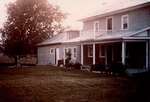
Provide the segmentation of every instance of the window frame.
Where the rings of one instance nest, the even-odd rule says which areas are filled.
[[[88,57],[91,57],[89,58],[93,57],[93,47],[91,46],[87,46],[88,53]],[[92,56],[90,52],[90,51],[92,51]]]
[[[122,15],[121,18],[121,30],[128,30],[129,28],[129,15],[127,13],[126,15]],[[128,28],[124,29],[124,18],[127,17],[127,27]]]
[[[102,45],[100,45],[99,48],[99,57],[101,58],[105,58],[106,56],[106,50],[104,46]],[[102,48],[104,52],[104,56],[102,53]]]
[[[50,52],[51,56],[53,54],[55,54],[55,48],[50,48]]]
[[[73,58],[77,58],[77,48],[75,47],[71,48],[73,49]],[[76,53],[75,51],[76,48]]]
[[[113,31],[113,26],[114,22],[113,21],[113,17],[106,17],[106,31]],[[110,29],[112,30],[108,29],[108,20],[111,19],[112,19],[112,29]]]
[[[98,32],[100,31],[100,22],[99,21],[95,21],[94,24],[94,32]],[[96,28],[98,28],[98,31],[97,30]],[[95,26],[98,25],[98,27]]]
[[[77,47],[67,47],[65,48],[64,49],[64,54],[66,57],[66,53],[70,52],[69,51],[70,49],[72,59],[73,58],[77,58]],[[74,49],[76,49],[76,53],[75,54]]]

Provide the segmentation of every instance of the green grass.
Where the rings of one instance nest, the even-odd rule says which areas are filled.
[[[91,73],[89,72],[84,72],[77,70],[68,70],[61,68],[49,66],[35,66],[37,67],[27,68],[23,68],[1,69],[0,72],[0,102],[125,102],[132,101],[130,102],[139,101],[139,102],[142,100],[143,102],[147,101],[147,95],[146,91],[149,92],[149,87],[146,81],[148,81],[141,78],[118,77],[114,76],[109,76]]]

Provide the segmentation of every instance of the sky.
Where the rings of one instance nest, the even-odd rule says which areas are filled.
[[[82,22],[81,22],[78,20],[82,18],[91,15],[93,15],[108,11],[109,11],[124,7],[124,8],[130,5],[130,6],[136,4],[147,1],[150,1],[150,0],[49,0],[49,1],[51,4],[60,6],[61,11],[68,14],[67,18],[66,19],[63,24],[64,24],[65,28],[66,27],[70,26],[70,29],[82,29]],[[6,20],[7,13],[6,12],[6,6],[8,3],[14,1],[12,0],[0,0],[0,26],[1,28],[3,24]]]

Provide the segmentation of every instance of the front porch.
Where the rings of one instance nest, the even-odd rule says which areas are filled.
[[[105,65],[106,68],[108,68],[114,63],[121,63],[128,69],[137,70],[148,70],[149,66],[149,48],[149,44],[147,40],[139,40],[134,41],[128,40],[121,40],[123,41],[107,42],[97,42],[85,43],[81,44],[81,64],[86,65],[97,65],[95,64]]]

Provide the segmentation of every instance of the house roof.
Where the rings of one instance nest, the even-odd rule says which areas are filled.
[[[116,4],[108,6],[102,6],[100,10],[101,11],[97,11],[93,14],[89,16],[79,20],[79,21],[83,21],[83,22],[96,19],[97,18],[99,18],[109,16],[116,14],[125,12],[130,11],[144,7],[149,6],[150,6],[150,1],[148,0],[139,0],[139,2],[138,2],[135,0],[135,1],[130,4],[131,3],[126,3],[126,4],[128,5],[124,5],[125,3],[120,3],[120,5],[117,4],[117,7]]]
[[[127,32],[121,33],[123,32],[114,33],[113,35],[113,33],[110,35],[104,35],[100,36],[95,39],[96,41],[105,40],[119,39],[150,39],[150,37],[149,37],[146,35],[136,36],[140,34],[141,34],[146,31],[149,30],[150,30],[150,27],[148,27],[137,31]]]
[[[56,35],[50,39],[47,40],[43,42],[38,44],[37,46],[40,46],[52,44],[58,44],[62,43],[65,39],[64,35],[65,34],[61,33]]]
[[[70,30],[66,31],[62,33],[56,35],[50,39],[47,40],[43,42],[38,44],[37,46],[41,46],[45,45],[43,46],[48,45],[53,45],[65,43],[78,42],[79,42],[80,37],[75,38],[68,40],[67,39],[65,34],[67,34],[67,32],[80,32],[77,30]]]

